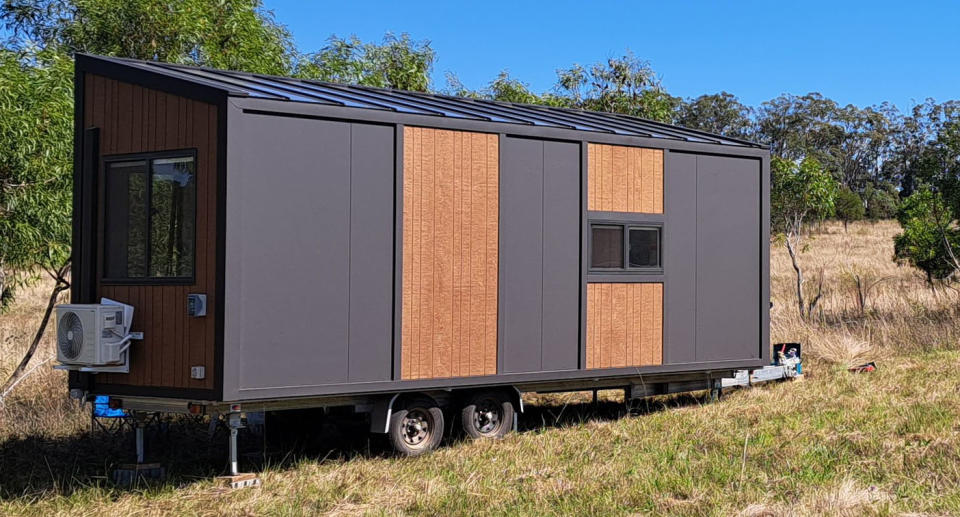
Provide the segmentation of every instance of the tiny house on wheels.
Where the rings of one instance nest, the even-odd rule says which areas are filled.
[[[622,115],[336,84],[153,62],[77,55],[73,304],[58,308],[59,366],[70,370],[71,393],[79,398],[106,395],[131,412],[189,412],[222,415],[238,428],[242,412],[345,405],[370,414],[371,431],[386,433],[399,452],[414,454],[434,448],[455,419],[471,437],[500,436],[512,428],[521,393],[621,388],[631,397],[718,387],[720,378],[769,363],[769,150],[762,145]]]

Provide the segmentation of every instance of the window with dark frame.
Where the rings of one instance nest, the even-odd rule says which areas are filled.
[[[602,269],[618,269],[623,268],[623,227],[612,225],[592,225],[591,250],[591,268]]]
[[[628,266],[631,268],[660,268],[660,249],[659,236],[660,232],[658,228],[646,227],[630,227],[628,231],[629,261]]]
[[[590,225],[590,270],[627,271],[659,270],[662,266],[660,253],[661,242],[661,228],[657,226],[649,226],[634,224],[595,223]]]
[[[192,151],[177,154],[161,153],[120,161],[108,161],[105,169],[104,250],[104,277],[108,280],[186,280],[194,277],[196,218],[196,186],[195,159]]]

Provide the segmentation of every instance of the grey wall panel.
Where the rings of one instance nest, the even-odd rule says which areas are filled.
[[[576,143],[546,142],[538,140],[506,137],[501,148],[501,222],[500,234],[501,328],[502,373],[512,373],[576,369],[579,355],[579,289],[580,145]]]
[[[697,346],[696,361],[754,358],[758,357],[758,343],[760,339],[760,294],[761,258],[760,239],[761,225],[760,160],[712,156],[697,156]]]
[[[572,369],[578,368],[579,322],[580,215],[580,144],[545,140],[544,144],[543,238],[543,292],[542,369],[546,371]]]
[[[228,172],[225,309],[225,398],[242,390],[275,389],[362,381],[389,380],[391,367],[393,203],[393,129],[334,122],[235,113],[231,112],[229,143],[232,163]]]
[[[236,289],[235,296],[227,295],[225,326],[237,331],[224,346],[239,353],[238,380],[242,388],[304,385],[346,381],[348,324],[350,183],[350,124],[342,123],[246,115],[237,156],[228,172],[228,207],[236,208],[236,216],[228,218],[228,248],[236,249],[238,270],[227,270],[227,290]]]
[[[352,124],[351,166],[349,344],[348,381],[353,382],[390,380],[391,375],[392,348],[394,177],[394,127]]]
[[[505,138],[501,149],[500,248],[499,258],[501,293],[499,308],[502,315],[500,333],[502,356],[502,370],[505,374],[541,370],[541,350],[543,313],[543,141],[527,139]]]
[[[664,364],[689,363],[696,359],[696,353],[697,240],[697,156],[692,154],[674,153],[667,151],[665,155],[664,194],[665,223],[663,233],[663,254],[665,279],[664,306]]]
[[[761,267],[760,276],[760,290],[761,338],[759,343],[761,356],[764,363],[769,363],[771,358],[770,333],[770,237],[770,159],[767,155],[761,159],[761,225],[760,238],[761,254],[760,263]]]

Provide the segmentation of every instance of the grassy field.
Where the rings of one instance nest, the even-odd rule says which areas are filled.
[[[813,322],[802,322],[793,303],[792,272],[784,250],[775,246],[772,261],[772,340],[805,343],[807,379],[727,393],[721,402],[707,405],[702,394],[656,398],[628,414],[616,392],[607,392],[600,405],[591,405],[586,394],[530,396],[520,431],[497,443],[453,440],[436,453],[417,459],[394,459],[354,430],[326,428],[293,454],[269,456],[263,466],[262,488],[228,492],[216,488],[209,478],[222,468],[223,441],[208,446],[195,426],[179,424],[159,444],[173,476],[166,484],[131,490],[112,489],[104,478],[112,464],[129,459],[129,438],[86,437],[90,422],[65,396],[65,376],[43,364],[9,396],[0,412],[0,515],[129,515],[390,514],[467,515],[488,514],[667,515],[960,515],[960,327],[960,296],[954,288],[929,289],[916,271],[891,262],[895,222],[852,224],[847,234],[839,225],[828,224],[816,235],[803,257],[813,285],[823,270],[823,297]],[[25,295],[12,313],[0,317],[0,377],[5,377],[27,341],[43,300],[43,285]],[[868,359],[878,362],[878,372],[852,375],[845,367]],[[36,364],[54,354],[49,338],[37,355]],[[861,308],[855,280],[870,287]]]

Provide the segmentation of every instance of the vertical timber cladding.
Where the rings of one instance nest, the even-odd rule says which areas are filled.
[[[662,365],[662,345],[663,283],[590,283],[587,287],[587,368],[601,368]]]
[[[607,282],[587,284],[586,347],[586,368],[603,368],[660,365],[663,361],[663,283],[612,283]],[[663,150],[590,143],[588,147],[588,211],[663,214],[664,183]]]
[[[107,284],[102,281],[103,254],[98,252],[97,297],[106,297],[132,305],[135,309],[131,329],[144,333],[144,339],[131,345],[130,373],[109,373],[96,375],[96,385],[121,385],[175,388],[210,389],[214,388],[215,311],[220,310],[215,287],[216,269],[216,234],[217,108],[213,105],[87,73],[84,80],[84,127],[100,127],[100,157],[158,151],[195,149],[197,188],[195,281],[192,285],[157,285]],[[210,310],[205,318],[187,317],[186,299],[188,293],[206,293]],[[205,366],[205,380],[191,379],[190,366]],[[100,192],[98,206],[103,208],[103,166],[98,167]],[[96,248],[103,250],[103,223],[101,218]]]
[[[401,350],[401,379],[414,379],[490,375],[496,374],[497,356],[499,182],[499,135],[423,128],[405,127],[403,138],[403,204]]]
[[[588,210],[595,211],[663,214],[663,150],[598,144],[590,143],[588,147]]]

